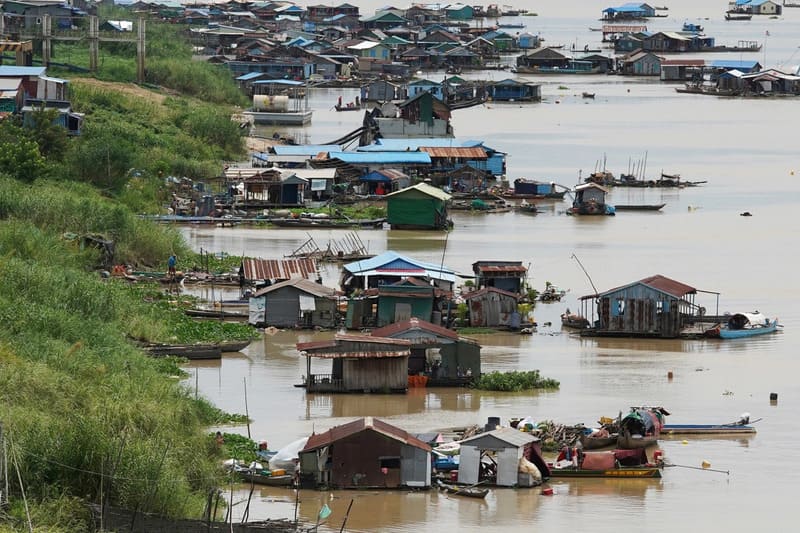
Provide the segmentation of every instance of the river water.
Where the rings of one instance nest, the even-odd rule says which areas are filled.
[[[473,337],[483,345],[484,371],[539,369],[543,375],[561,381],[555,392],[496,393],[451,389],[410,390],[406,395],[313,395],[295,387],[306,369],[294,346],[332,333],[280,332],[256,341],[242,353],[188,366],[188,385],[226,411],[245,412],[245,385],[253,439],[268,439],[271,449],[362,416],[376,416],[412,432],[486,422],[488,416],[523,417],[589,424],[638,404],[662,405],[672,412],[671,423],[721,423],[735,420],[744,411],[759,419],[757,435],[738,439],[661,440],[660,446],[671,463],[698,468],[704,460],[728,474],[677,467],[665,470],[662,480],[581,480],[553,482],[554,496],[542,496],[539,490],[492,490],[485,502],[428,492],[301,492],[298,517],[313,523],[323,501],[334,511],[323,528],[338,531],[351,498],[354,502],[346,527],[351,531],[531,530],[656,531],[751,531],[768,523],[780,531],[793,530],[793,503],[798,477],[795,422],[800,393],[797,383],[800,317],[796,274],[800,164],[795,141],[798,100],[740,100],[676,94],[674,86],[653,80],[603,76],[529,78],[544,84],[542,104],[493,104],[454,112],[453,125],[458,139],[483,139],[487,145],[508,153],[508,179],[524,176],[571,185],[603,163],[617,175],[647,157],[646,177],[653,180],[663,170],[706,185],[678,190],[615,189],[610,203],[667,203],[662,212],[619,212],[616,217],[567,217],[568,202],[542,202],[540,214],[453,215],[456,227],[449,234],[365,229],[358,234],[372,253],[392,250],[467,273],[477,260],[519,260],[530,267],[531,283],[541,290],[547,281],[569,290],[563,303],[539,304],[533,313],[540,326],[535,335],[496,334]],[[700,289],[719,292],[719,312],[759,310],[785,324],[783,332],[746,341],[582,339],[559,329],[559,315],[567,308],[578,309],[577,298],[594,290],[572,254],[578,257],[600,291],[660,273]],[[722,20],[726,2],[703,6],[684,0],[669,3],[669,17],[647,25],[652,29],[679,29],[684,20],[699,22],[724,45],[743,39],[767,40],[767,65],[792,61],[800,33],[800,9],[787,9],[781,19],[734,23]],[[183,230],[193,248],[268,258],[283,257],[312,236],[321,247],[347,231],[191,227]],[[536,7],[541,16],[518,18],[552,42],[598,45],[597,19],[605,4],[584,1]],[[318,90],[312,92],[313,124],[296,133],[309,143],[326,142],[358,127],[361,116],[331,110],[340,93],[347,102],[356,90]],[[295,493],[268,487],[255,492],[249,518],[294,517]],[[336,286],[339,271],[329,266],[322,277],[327,285]],[[713,295],[700,295],[697,302],[714,311],[718,303]],[[580,98],[584,90],[597,93],[593,102]],[[236,502],[247,498],[246,489],[234,492]],[[744,57],[764,61],[764,51]],[[246,434],[246,426],[226,429]],[[244,510],[244,503],[235,506],[236,517]],[[379,6],[366,3],[365,13]]]

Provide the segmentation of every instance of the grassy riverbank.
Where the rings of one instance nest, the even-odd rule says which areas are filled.
[[[86,114],[82,136],[68,137],[45,116],[32,131],[9,119],[0,124],[0,380],[0,419],[7,448],[10,504],[0,515],[0,531],[27,531],[29,517],[36,531],[68,532],[93,530],[86,503],[100,503],[179,517],[201,517],[209,493],[219,485],[221,452],[207,432],[209,426],[231,422],[232,418],[179,384],[180,368],[171,360],[147,358],[130,339],[173,342],[242,338],[252,332],[244,325],[192,323],[157,287],[136,286],[98,275],[104,257],[88,238],[113,242],[113,261],[145,269],[164,268],[167,256],[175,252],[184,264],[200,263],[177,231],[138,219],[137,212],[157,212],[167,193],[164,183],[168,176],[202,178],[218,173],[224,160],[239,159],[245,151],[239,128],[229,117],[241,98],[228,74],[190,63],[186,44],[171,47],[179,51],[168,57],[169,30],[160,33],[151,25],[148,72],[160,87],[155,89],[124,83],[130,57],[107,55],[97,79],[72,79],[73,110]],[[188,78],[200,85],[184,86]]]

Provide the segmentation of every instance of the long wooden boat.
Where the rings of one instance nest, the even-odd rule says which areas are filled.
[[[464,487],[449,484],[439,481],[438,485],[440,489],[450,494],[481,499],[485,498],[489,491],[489,489],[466,486]]]
[[[613,446],[617,444],[618,436],[617,434],[611,434],[604,437],[596,437],[589,435],[580,435],[580,441],[584,450],[593,450]]]
[[[221,359],[222,354],[222,350],[219,344],[162,344],[148,345],[143,347],[148,354],[155,357],[176,356],[183,357],[187,359],[194,360]]]
[[[715,424],[669,424],[662,427],[662,435],[706,435],[729,436],[755,434],[757,429],[750,425],[745,425],[735,423],[731,424],[713,425]]]
[[[251,344],[252,340],[246,340],[244,341],[225,341],[219,343],[220,348],[223,353],[230,353],[237,352],[241,351],[246,348]]]
[[[338,105],[338,104],[334,106],[334,107],[337,112],[354,111],[360,111],[361,107],[356,106]]]
[[[656,444],[658,439],[657,435],[646,435],[632,434],[623,430],[617,437],[617,446],[621,449],[631,450],[636,449],[643,449]]]
[[[655,466],[641,466],[637,467],[622,467],[597,470],[589,469],[583,469],[575,467],[557,468],[551,468],[551,477],[588,478],[601,478],[634,479],[661,478],[662,476],[660,467]]]
[[[235,312],[221,310],[205,309],[187,309],[183,312],[188,316],[198,318],[208,318],[228,320],[246,320],[250,317],[247,313]]]
[[[563,327],[575,328],[580,329],[588,328],[590,325],[589,320],[582,316],[577,314],[567,313],[563,313],[561,316],[561,322]]]
[[[622,210],[632,211],[636,210],[641,211],[658,211],[662,209],[666,204],[662,203],[660,204],[615,204],[614,206],[617,211]]]
[[[664,419],[670,413],[662,407],[652,407],[643,406],[639,407],[632,407],[626,415],[620,419],[619,425],[620,429],[617,442],[618,448],[625,450],[641,450],[657,443],[658,438]]]
[[[281,219],[272,219],[268,222],[277,227],[322,228],[349,228],[356,227],[381,229],[386,220],[385,218],[371,219],[348,220],[336,219],[314,218],[285,218]]]
[[[725,14],[725,20],[730,21],[748,21],[752,19],[753,14],[735,13],[729,12]]]

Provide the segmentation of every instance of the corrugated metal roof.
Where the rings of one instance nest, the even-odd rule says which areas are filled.
[[[238,81],[245,81],[265,75],[265,73],[261,72],[249,72],[247,73],[242,75],[235,78]]]
[[[372,335],[380,337],[391,337],[400,333],[404,333],[413,330],[420,330],[430,332],[437,336],[455,340],[459,338],[456,332],[429,322],[414,317],[410,319],[385,326],[372,331]]]
[[[305,85],[305,82],[293,80],[276,79],[274,80],[259,80],[252,83],[255,85],[278,85],[297,86],[301,86]]]
[[[328,352],[322,351],[314,351],[306,350],[306,356],[324,359],[379,359],[399,357],[409,357],[411,353],[409,349],[400,349],[398,350],[373,350],[365,351],[361,350],[347,351],[332,351]]]
[[[46,74],[46,67],[24,66],[0,65],[0,77],[19,77],[40,76]]]
[[[304,278],[295,278],[280,282],[256,291],[255,296],[260,296],[288,286],[293,286],[306,293],[319,297],[331,297],[336,294],[336,290]]]
[[[477,147],[421,147],[420,151],[430,154],[431,157],[436,158],[448,158],[453,157],[471,159],[487,159],[487,155],[484,149]]]
[[[595,188],[593,189],[598,189],[602,191],[607,194],[611,191],[608,189],[598,184],[593,182],[589,182],[576,186],[574,190],[576,191],[580,191]]]
[[[463,294],[463,298],[468,300],[485,294],[491,292],[507,296],[516,300],[520,297],[518,294],[508,291],[496,288],[497,287],[485,287],[478,290]]]
[[[305,446],[301,452],[306,452],[315,450],[331,444],[339,440],[349,437],[366,430],[371,430],[403,443],[426,451],[430,451],[431,447],[422,441],[406,432],[407,431],[372,417],[366,417],[338,426],[334,427],[323,433],[310,436]]]
[[[328,157],[331,159],[337,159],[349,164],[375,165],[384,164],[412,164],[429,165],[431,161],[430,155],[423,152],[344,152],[338,151],[338,146],[336,151],[329,150]]]
[[[452,196],[442,190],[425,183],[420,183],[413,186],[386,195],[387,198],[396,195],[400,195],[412,189],[419,191],[442,201],[448,201]]]
[[[698,291],[692,287],[662,275],[655,275],[621,286],[605,291],[597,295],[589,295],[581,297],[582,300],[603,296],[612,293],[637,285],[641,284],[656,290],[672,296],[676,298],[681,298],[687,294],[693,294]]]
[[[477,265],[477,269],[481,272],[491,273],[494,272],[516,272],[523,273],[527,272],[527,267],[520,265]]]
[[[445,266],[423,262],[403,256],[393,251],[388,251],[371,258],[349,263],[343,266],[344,270],[355,275],[374,275],[380,272],[387,272],[387,265],[395,264],[401,266],[405,265],[403,269],[391,270],[396,274],[405,276],[424,275],[430,278],[455,282],[455,271]]]
[[[533,442],[540,440],[528,433],[513,429],[513,428],[502,427],[489,432],[482,433],[461,441],[462,447],[471,443],[476,443],[481,440],[493,437],[501,441],[516,447],[520,447]]]
[[[662,67],[667,66],[690,66],[701,67],[705,65],[705,60],[701,59],[664,59],[660,62]]]
[[[410,151],[416,151],[423,147],[449,147],[472,146],[483,144],[481,141],[460,141],[453,138],[448,138],[440,137],[438,138],[408,138],[386,139],[378,139],[375,144],[357,147],[357,151],[362,152],[386,152],[399,151],[403,152]]]
[[[317,278],[317,268],[315,260],[310,258],[290,259],[259,259],[247,258],[243,260],[244,276],[246,280],[275,280],[273,279],[285,280],[299,277],[300,278]]]
[[[410,341],[403,339],[397,339],[359,335],[337,334],[332,342],[328,341],[317,343],[298,343],[296,346],[303,356],[310,357],[332,359],[343,359],[358,358],[365,359],[380,358],[403,357],[410,356]],[[345,343],[359,344],[357,349],[349,349]],[[375,345],[374,349],[369,345]]]

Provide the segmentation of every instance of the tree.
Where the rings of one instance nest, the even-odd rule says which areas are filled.
[[[31,182],[45,173],[47,166],[36,142],[28,138],[21,128],[9,122],[4,122],[0,128],[0,173],[22,181]]]
[[[49,109],[42,107],[37,109],[30,115],[30,119],[26,122],[25,127],[29,130],[29,134],[38,144],[41,155],[52,160],[61,161],[66,153],[68,143],[67,132],[65,128],[57,122],[59,115],[59,111],[55,109]]]

